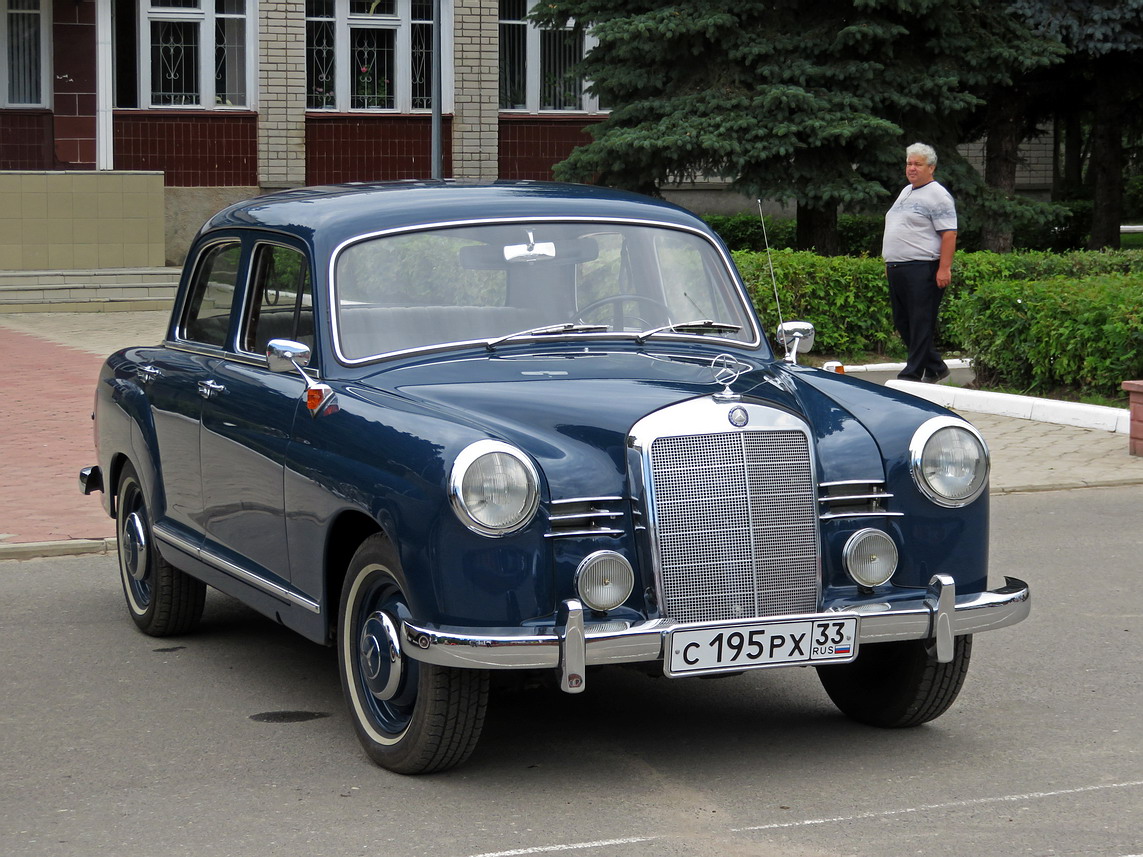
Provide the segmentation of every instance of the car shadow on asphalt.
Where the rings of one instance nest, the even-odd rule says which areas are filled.
[[[561,693],[550,680],[519,683],[516,675],[502,673],[495,678],[482,737],[471,759],[455,771],[435,775],[433,779],[474,778],[492,783],[528,770],[540,781],[568,775],[589,778],[600,765],[630,765],[635,772],[645,764],[715,774],[749,763],[774,771],[829,765],[842,751],[855,765],[890,754],[905,758],[964,748],[966,736],[941,724],[954,719],[953,711],[937,723],[910,730],[878,730],[850,722],[832,707],[812,669],[764,670],[725,678],[672,680],[621,667],[590,670],[584,694]],[[340,745],[348,761],[372,768],[358,749],[344,708],[334,648],[316,645],[228,596],[210,590],[202,623],[194,633],[178,637],[146,640],[157,657],[194,660],[197,676],[211,675],[209,693],[228,699],[251,719],[272,722],[307,715],[325,720],[312,737]]]
[[[625,758],[716,775],[746,762],[772,769],[828,766],[844,754],[852,764],[889,756],[920,758],[967,747],[974,742],[955,727],[955,709],[940,720],[912,730],[880,730],[850,721],[833,707],[811,668],[766,670],[718,679],[669,679],[615,667],[588,674],[586,692],[572,696],[553,688],[494,691],[482,739],[466,768],[470,775],[548,767],[569,775],[579,766],[586,777],[601,763],[615,764]]]

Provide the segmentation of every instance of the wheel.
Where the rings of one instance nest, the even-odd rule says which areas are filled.
[[[937,718],[953,704],[965,680],[971,656],[972,635],[955,637],[953,659],[947,663],[939,663],[928,653],[926,641],[908,641],[871,644],[861,649],[856,660],[850,664],[817,667],[819,678],[831,700],[847,716],[859,722],[883,728],[900,728],[916,726]]]
[[[613,307],[612,314],[612,327],[616,330],[624,329],[628,320],[637,323],[644,329],[653,326],[656,322],[652,322],[638,316],[626,314],[623,310],[625,303],[630,302],[654,308],[659,314],[660,320],[669,317],[669,308],[662,302],[653,298],[634,294],[620,294],[602,298],[598,300],[591,302],[578,311],[576,318],[579,322],[590,323],[589,315],[598,308],[609,306]]]
[[[339,612],[338,653],[342,687],[358,738],[370,758],[382,767],[403,774],[430,773],[457,766],[468,758],[479,739],[488,703],[488,671],[453,669],[419,662],[402,655],[398,635],[401,620],[412,615],[408,605],[407,586],[393,545],[384,537],[376,534],[365,541],[354,555],[344,583]]]
[[[119,481],[116,508],[118,553],[121,581],[131,617],[140,630],[149,635],[161,637],[185,633],[191,630],[201,618],[205,603],[206,585],[176,568],[163,559],[154,542],[146,499],[137,475],[131,465],[125,465]]]

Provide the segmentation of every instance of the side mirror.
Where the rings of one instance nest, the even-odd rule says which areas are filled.
[[[815,329],[812,323],[801,321],[782,322],[778,328],[776,334],[778,341],[786,349],[785,362],[797,364],[797,354],[809,352],[813,348],[815,335]]]
[[[295,369],[299,371],[308,365],[311,358],[311,349],[304,345],[295,341],[283,339],[274,339],[269,341],[266,348],[266,355],[269,367],[272,372],[281,373],[288,372]]]
[[[336,403],[330,403],[334,396],[332,389],[327,385],[316,381],[303,370],[309,363],[312,353],[310,348],[295,341],[283,339],[273,339],[267,344],[266,353],[269,368],[274,373],[285,373],[295,369],[302,377],[306,386],[306,405],[312,417],[327,410],[327,405],[336,410]]]

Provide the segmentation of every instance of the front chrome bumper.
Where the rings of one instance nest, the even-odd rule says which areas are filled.
[[[637,622],[584,622],[584,609],[575,598],[563,602],[556,625],[549,628],[469,628],[401,622],[401,652],[417,661],[449,667],[484,669],[559,669],[562,690],[573,693],[583,691],[585,666],[655,661],[661,661],[666,633],[682,626],[666,619]],[[834,604],[828,611],[859,615],[859,644],[925,639],[931,641],[938,661],[947,662],[953,657],[953,637],[1007,627],[1026,618],[1030,610],[1029,585],[1015,578],[1006,578],[1006,585],[991,591],[957,597],[954,582],[948,575],[935,575],[923,597],[905,602]]]

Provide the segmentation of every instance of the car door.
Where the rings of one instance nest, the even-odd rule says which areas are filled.
[[[158,476],[156,519],[166,528],[175,530],[196,545],[202,538],[202,496],[200,434],[201,408],[208,394],[212,367],[220,361],[229,337],[231,314],[242,257],[242,243],[234,237],[207,243],[198,249],[182,310],[170,340],[165,347],[140,350],[137,374],[150,406],[156,447],[153,453]]]
[[[299,374],[270,372],[264,350],[270,339],[285,338],[313,345],[312,281],[307,257],[301,248],[274,240],[257,240],[252,247],[243,307],[237,311],[233,347],[211,367],[210,392],[203,402],[201,421],[203,524],[206,536],[205,550],[241,572],[254,575],[275,587],[284,585],[290,578],[286,540],[284,498],[284,463],[295,420],[305,409],[305,383]]]

